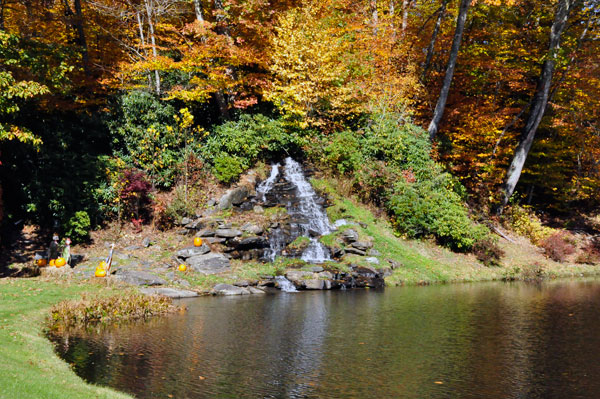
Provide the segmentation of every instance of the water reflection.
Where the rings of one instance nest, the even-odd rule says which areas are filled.
[[[600,323],[600,284],[592,281],[547,282],[540,285],[499,283],[429,287],[389,288],[384,291],[313,292],[244,298],[204,298],[187,301],[189,312],[109,329],[83,337],[72,336],[58,340],[58,352],[87,380],[130,392],[138,397],[213,398],[217,397],[268,398],[593,398],[600,397],[600,339],[597,334]]]

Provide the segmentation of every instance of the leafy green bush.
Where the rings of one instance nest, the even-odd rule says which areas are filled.
[[[201,152],[203,157],[212,167],[213,172],[218,179],[225,182],[229,182],[238,178],[240,174],[249,168],[259,159],[278,158],[288,154],[296,153],[306,142],[302,131],[289,131],[281,121],[272,119],[262,115],[244,115],[237,121],[232,121],[216,127],[213,133],[209,135],[202,147]]]
[[[69,219],[65,225],[65,237],[69,237],[75,242],[83,242],[89,240],[89,234],[91,226],[90,218],[87,212],[83,211],[76,211],[74,216]]]
[[[343,131],[333,136],[323,150],[323,161],[330,169],[337,169],[338,172],[342,174],[350,173],[360,168],[361,162],[363,157],[360,149],[361,143],[360,137],[356,132],[348,131]]]
[[[174,184],[180,171],[180,163],[183,158],[184,138],[179,133],[175,125],[175,109],[169,104],[148,92],[142,91],[131,91],[122,96],[120,103],[120,114],[110,125],[116,152],[129,166],[145,171],[158,188],[169,188]]]
[[[389,211],[392,213],[395,227],[408,236],[413,237],[432,235],[436,237],[439,242],[455,250],[470,250],[476,242],[484,238],[487,234],[487,228],[477,224],[469,218],[467,210],[458,195],[443,184],[445,179],[443,173],[438,178],[417,183],[411,183],[401,180],[395,184],[393,193],[388,202]]]
[[[322,151],[314,150],[313,158],[325,166],[340,173],[351,174],[354,179],[356,192],[364,199],[385,207],[391,216],[395,227],[399,232],[409,237],[433,236],[441,243],[455,250],[470,250],[478,242],[486,238],[489,233],[486,227],[478,225],[470,219],[467,209],[463,203],[464,189],[458,182],[430,157],[431,146],[427,133],[422,129],[405,121],[397,115],[387,113],[382,115],[374,115],[367,125],[360,133],[352,132],[341,132],[332,138],[327,136],[321,138]]]

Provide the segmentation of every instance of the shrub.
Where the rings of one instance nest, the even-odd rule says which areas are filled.
[[[201,150],[203,158],[211,165],[213,172],[218,179],[225,182],[229,182],[236,179],[259,159],[277,158],[298,152],[305,143],[303,131],[289,131],[281,121],[268,118],[262,115],[244,115],[237,121],[231,121],[217,127],[212,134],[208,137]]]
[[[561,231],[554,234],[548,237],[541,242],[540,245],[545,251],[545,255],[555,261],[560,262],[564,262],[567,256],[575,252],[575,246],[570,242],[570,238],[566,233]]]
[[[61,330],[66,328],[83,327],[99,323],[110,323],[133,319],[150,317],[150,316],[172,312],[179,309],[172,304],[172,299],[162,296],[150,296],[139,294],[128,294],[108,298],[95,296],[89,297],[84,295],[82,299],[77,301],[63,301],[52,307],[49,326],[52,330]]]
[[[65,236],[71,238],[75,242],[83,242],[89,240],[89,234],[91,226],[90,218],[87,212],[83,211],[77,211],[74,216],[69,219],[65,226]]]
[[[505,255],[505,252],[498,246],[497,242],[489,238],[484,238],[484,239],[477,241],[473,247],[473,252],[479,261],[481,261],[484,265],[489,266],[500,266],[500,262],[501,258]]]
[[[476,242],[485,238],[489,233],[486,227],[477,224],[469,218],[467,210],[463,204],[459,195],[447,188],[445,184],[446,178],[442,173],[437,179],[411,183],[401,180],[394,185],[394,190],[388,202],[388,208],[392,215],[394,227],[409,237],[419,237],[431,235],[435,236],[438,242],[449,247],[454,250],[466,251],[471,250]]]
[[[344,174],[350,173],[361,168],[362,160],[361,147],[361,142],[359,136],[356,132],[348,131],[343,131],[333,136],[323,150],[324,155],[323,162],[331,169],[337,170],[339,173]]]
[[[587,243],[582,249],[582,252],[578,255],[576,259],[576,263],[593,264],[600,263],[600,238],[594,238]]]
[[[543,226],[541,220],[529,209],[518,205],[514,205],[505,210],[504,214],[510,228],[517,233],[530,239],[533,244],[539,244],[554,233],[554,229]]]
[[[150,220],[152,209],[151,210],[152,201],[151,194],[152,190],[152,186],[144,172],[131,169],[126,169],[121,176],[122,185],[119,194],[119,198],[122,205],[122,213],[120,217],[133,220],[140,220],[146,222]]]

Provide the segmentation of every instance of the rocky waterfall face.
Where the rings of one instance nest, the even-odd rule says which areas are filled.
[[[273,228],[269,235],[269,249],[265,250],[265,259],[272,261],[281,254],[285,246],[299,237],[308,237],[310,241],[307,247],[303,249],[300,257],[308,263],[322,263],[331,259],[328,249],[317,240],[320,236],[331,233],[334,229],[329,220],[323,206],[324,201],[316,193],[307,179],[301,165],[296,161],[289,157],[284,162],[283,172],[280,171],[280,164],[273,164],[270,176],[257,187],[257,200],[264,202],[266,206],[280,204],[285,206],[290,219],[286,229],[278,226]]]

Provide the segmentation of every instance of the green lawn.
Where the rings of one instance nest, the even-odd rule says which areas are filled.
[[[110,389],[87,384],[74,373],[55,353],[52,345],[43,332],[43,325],[51,307],[62,300],[78,298],[82,292],[98,292],[100,286],[62,282],[51,282],[36,278],[31,279],[0,279],[0,398],[12,399],[23,398],[50,398],[54,399],[65,398],[73,399],[78,398],[86,399],[93,398],[132,398],[129,396]]]

